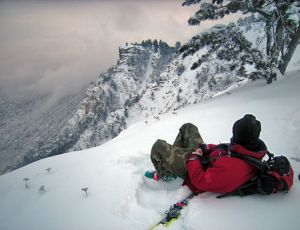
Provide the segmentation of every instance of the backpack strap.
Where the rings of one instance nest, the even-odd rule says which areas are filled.
[[[238,188],[232,191],[233,192],[227,192],[229,193],[222,194],[216,197],[217,198],[223,198],[229,196],[236,196],[234,195],[242,196],[242,197],[250,194],[248,192],[247,194],[243,191],[247,190],[251,191],[251,187],[255,186],[257,184],[256,182],[257,178],[256,177],[254,178],[249,182],[249,181],[246,183],[242,185]]]
[[[230,156],[238,158],[245,161],[250,164],[254,166],[263,173],[267,172],[268,168],[268,163],[261,160],[257,159],[253,157],[243,155],[236,153],[232,152],[231,151]]]
[[[221,149],[227,151],[227,155],[231,157],[235,157],[245,161],[250,164],[254,166],[262,173],[266,173],[270,168],[270,164],[273,163],[274,156],[275,155],[267,151],[267,154],[269,158],[267,161],[263,161],[259,159],[249,156],[240,154],[233,151],[231,151],[231,144],[229,143],[223,143],[218,145],[214,148],[219,149]],[[208,155],[206,155],[201,158],[201,163],[204,165],[208,166],[210,162],[220,157],[211,157]]]

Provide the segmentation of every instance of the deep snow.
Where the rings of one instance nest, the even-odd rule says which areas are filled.
[[[300,107],[299,101],[300,97],[299,87],[300,85],[299,70],[288,73],[287,77],[270,85],[266,85],[265,81],[250,82],[238,88],[200,104],[193,105],[177,111],[177,115],[171,113],[160,116],[160,120],[150,119],[134,124],[114,139],[101,146],[81,151],[61,155],[41,160],[0,177],[0,230],[55,230],[148,229],[160,219],[163,213],[172,204],[190,193],[188,188],[180,186],[179,182],[167,184],[145,181],[143,175],[145,170],[153,168],[149,158],[151,147],[157,138],[164,139],[169,142],[173,142],[181,125],[189,121],[197,125],[206,143],[228,142],[231,136],[232,123],[247,113],[253,113],[262,124],[261,138],[265,141],[271,152],[288,156],[295,170],[294,186],[288,194],[280,193],[269,196],[231,197],[216,200],[217,193],[204,193],[192,199],[188,207],[183,210],[181,218],[172,224],[170,229],[190,229],[205,230],[244,229],[249,230],[282,229],[297,230],[300,225],[300,197],[300,184],[298,177],[300,170],[300,162],[290,159],[294,157],[300,158]],[[24,177],[29,177],[29,189],[25,188]],[[88,186],[88,197],[81,189]],[[38,191],[43,184],[46,191]],[[50,173],[45,169],[51,167]]]

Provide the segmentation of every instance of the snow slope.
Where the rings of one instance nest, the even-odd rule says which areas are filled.
[[[288,194],[279,193],[270,196],[232,197],[216,199],[217,194],[211,193],[204,193],[192,199],[188,207],[183,210],[181,218],[172,224],[170,229],[211,229],[215,230],[234,229],[259,230],[267,229],[278,230],[285,229],[294,230],[299,229],[300,223],[299,209],[300,205],[300,184],[297,177],[300,171],[300,163],[292,159],[300,157],[300,116],[299,91],[300,82],[299,70],[288,73],[288,77],[267,86],[265,81],[250,82],[238,88],[200,104],[193,105],[177,111],[177,115],[169,113],[160,116],[160,120],[154,120],[142,121],[131,126],[114,139],[101,146],[86,150],[61,155],[41,160],[0,177],[0,230],[56,230],[143,229],[148,229],[160,219],[162,214],[172,204],[189,194],[189,190],[179,185],[179,181],[167,184],[145,181],[143,174],[146,169],[152,168],[149,156],[152,144],[158,137],[171,143],[175,138],[180,127],[183,123],[190,122],[197,125],[204,139],[208,143],[227,142],[231,136],[231,129],[233,122],[248,112],[253,114],[262,122],[262,129],[261,138],[265,141],[271,152],[288,156],[295,170],[294,186]],[[29,189],[25,188],[24,177],[29,177]],[[88,186],[88,197],[81,189]],[[38,191],[43,184],[46,191]],[[51,166],[50,172],[45,171]]]

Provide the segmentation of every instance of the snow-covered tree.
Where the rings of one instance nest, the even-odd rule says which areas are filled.
[[[217,25],[195,36],[186,44],[182,46],[179,50],[183,57],[195,54],[200,49],[207,47],[207,52],[201,56],[198,56],[197,61],[192,64],[191,69],[194,70],[198,68],[206,62],[218,59],[219,60],[223,60],[223,64],[228,65],[231,71],[238,69],[245,69],[245,65],[249,64],[254,66],[256,71],[256,75],[253,73],[248,74],[237,71],[238,75],[252,79],[265,78],[265,72],[268,72],[262,53],[257,49],[252,47],[252,45],[246,38],[240,28],[233,23],[231,23],[227,26],[223,25]],[[220,66],[216,65],[215,68],[218,73],[227,71],[227,69],[224,71],[224,66]],[[179,76],[179,72],[177,68],[177,73]]]
[[[184,0],[182,6],[188,6],[192,4],[198,4],[201,3],[200,9],[189,19],[188,23],[191,25],[198,25],[203,21],[220,19],[227,15],[241,12],[244,14],[259,14],[265,25],[266,47],[265,51],[266,55],[266,60],[269,70],[269,78],[274,75],[275,68],[278,68],[282,74],[284,74],[288,64],[295,51],[300,39],[300,18],[299,11],[300,1],[288,0],[234,0],[230,1],[224,0],[214,0],[208,1],[194,0]]]

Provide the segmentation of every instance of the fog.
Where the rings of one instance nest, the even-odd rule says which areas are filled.
[[[76,93],[85,85],[94,80],[103,72],[116,63],[118,55],[118,47],[128,42],[140,42],[147,39],[156,39],[165,41],[170,45],[174,45],[176,41],[185,42],[198,32],[210,26],[210,24],[204,24],[200,27],[187,26],[187,20],[197,10],[199,6],[181,7],[182,0],[146,0],[126,1],[122,0],[98,1],[67,1],[41,0],[39,1],[0,1],[0,91],[7,92],[11,95],[16,95],[25,92],[34,92],[42,94],[46,93],[57,99],[64,95]]]

